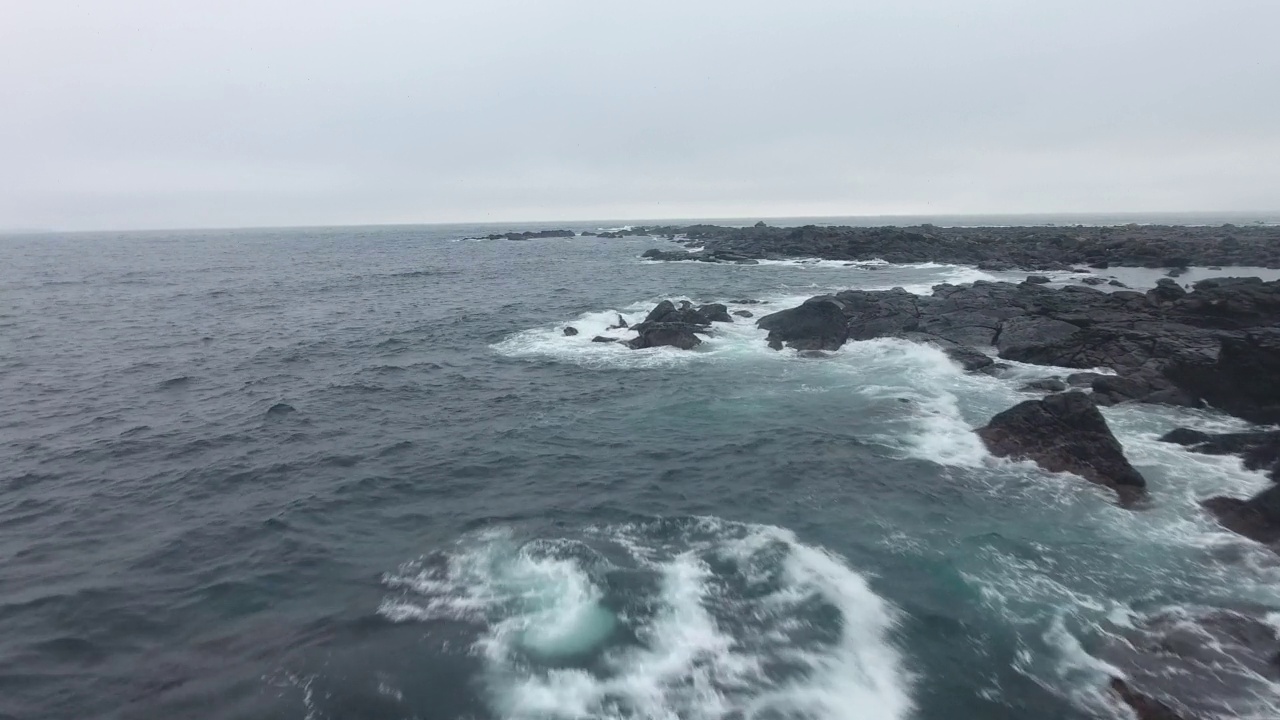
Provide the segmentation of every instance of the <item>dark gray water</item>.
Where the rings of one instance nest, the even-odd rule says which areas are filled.
[[[1006,379],[966,375],[934,350],[892,341],[855,342],[823,361],[770,351],[748,320],[726,328],[695,352],[632,350],[591,341],[622,314],[633,321],[664,296],[726,302],[759,315],[830,288],[904,286],[923,293],[934,283],[994,277],[965,267],[786,262],[747,267],[638,261],[654,239],[461,242],[494,229],[443,226],[0,237],[0,573],[0,716],[18,718],[839,718],[898,719],[1123,717],[1101,692],[1108,671],[1094,656],[1106,633],[1154,613],[1250,603],[1280,610],[1280,570],[1271,556],[1205,520],[1195,501],[1220,492],[1243,494],[1266,484],[1231,458],[1196,456],[1154,440],[1177,423],[1236,427],[1220,416],[1170,409],[1114,407],[1107,416],[1153,489],[1153,508],[1134,514],[1079,480],[989,458],[969,430],[1025,396],[1017,387],[1054,369],[1016,367]],[[1274,716],[1278,690],[1259,678],[1231,707],[1242,716]]]

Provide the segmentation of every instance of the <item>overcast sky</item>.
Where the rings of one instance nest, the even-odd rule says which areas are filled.
[[[469,0],[454,2],[279,0],[0,0],[0,226],[79,229],[524,220],[1004,212],[1280,210],[1280,3],[1275,0],[843,0],[839,2]]]

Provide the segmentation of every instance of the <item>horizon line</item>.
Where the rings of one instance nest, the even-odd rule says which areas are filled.
[[[711,221],[762,221],[867,219],[886,218],[910,219],[945,218],[1009,218],[1109,216],[1122,217],[1149,215],[1182,216],[1237,216],[1260,215],[1276,216],[1280,223],[1280,209],[1274,210],[1177,210],[1073,211],[914,213],[888,213],[837,215],[751,216],[710,216],[675,218],[671,217],[571,219],[494,221],[459,220],[447,221],[342,223],[328,224],[155,227],[130,227],[79,229],[41,228],[0,228],[0,236],[67,234],[190,232],[215,231],[293,230],[356,228],[433,227],[454,225],[497,226],[609,223],[613,226],[661,223],[668,224],[707,224]],[[1101,226],[1097,224],[1078,223],[1087,226]],[[1257,224],[1270,224],[1257,219]]]

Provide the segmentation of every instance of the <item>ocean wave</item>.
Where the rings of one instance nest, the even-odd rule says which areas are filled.
[[[912,711],[911,678],[890,638],[897,614],[843,560],[818,547],[806,545],[785,529],[703,517],[588,528],[580,537],[518,541],[510,530],[491,530],[462,539],[454,549],[410,563],[384,579],[393,593],[380,608],[381,615],[395,622],[464,621],[481,627],[474,649],[485,661],[487,700],[497,714],[510,718],[704,718],[769,717],[901,720]]]

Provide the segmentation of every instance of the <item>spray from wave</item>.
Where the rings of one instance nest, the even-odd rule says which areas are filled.
[[[489,531],[462,539],[454,549],[411,562],[384,580],[395,593],[382,604],[381,615],[398,622],[468,622],[477,629],[473,650],[483,658],[487,699],[496,713],[509,718],[783,718],[899,720],[911,712],[910,677],[890,640],[895,614],[840,557],[798,541],[788,530],[695,517],[589,529],[577,537],[519,542],[510,530]]]

